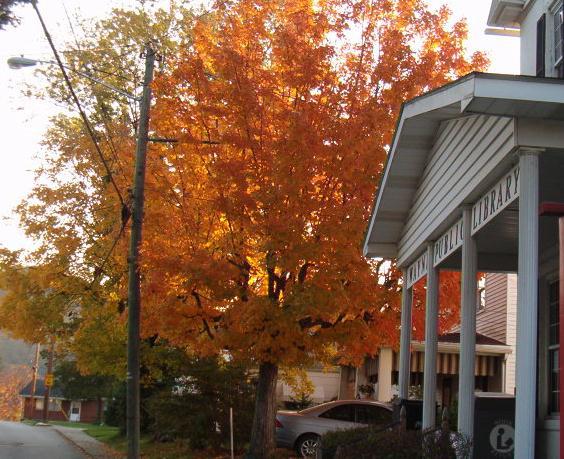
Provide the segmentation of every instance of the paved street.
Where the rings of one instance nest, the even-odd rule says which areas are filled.
[[[0,421],[0,459],[84,459],[85,457],[77,448],[50,427],[29,426],[21,423]]]

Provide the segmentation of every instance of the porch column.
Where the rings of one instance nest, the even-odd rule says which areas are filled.
[[[381,348],[378,357],[378,391],[376,395],[376,400],[383,402],[389,402],[392,398],[392,382],[393,360],[393,353],[392,348]]]
[[[402,305],[401,306],[401,325],[400,346],[399,369],[399,399],[407,399],[408,395],[410,379],[410,347],[412,327],[412,288],[407,286],[407,269],[403,269]]]
[[[458,400],[458,431],[471,438],[473,437],[474,413],[475,367],[476,323],[477,295],[477,248],[475,239],[471,236],[472,220],[472,208],[464,208],[463,213],[463,234],[462,257],[461,290],[461,323],[460,346],[460,366]]]
[[[423,405],[423,415],[422,426],[423,430],[435,427],[436,407],[436,367],[438,343],[438,268],[433,267],[433,261],[434,243],[429,243],[427,247],[427,280],[426,303],[425,328],[425,351],[424,374]]]
[[[539,182],[539,150],[529,149],[521,149],[519,159],[519,231],[518,254],[517,333],[516,358],[516,403],[515,426],[515,459],[527,459],[535,457],[536,390],[537,332],[538,256]]]

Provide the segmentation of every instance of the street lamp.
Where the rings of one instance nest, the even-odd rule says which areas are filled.
[[[143,216],[145,171],[147,147],[149,140],[148,134],[150,113],[151,91],[154,70],[155,52],[148,43],[145,52],[145,70],[143,84],[143,91],[141,97],[134,96],[88,74],[65,66],[60,62],[35,60],[23,57],[13,57],[8,59],[9,68],[18,69],[43,64],[57,65],[62,68],[63,74],[78,107],[82,118],[94,141],[93,131],[88,120],[64,71],[67,69],[139,103],[140,109],[140,116],[137,135],[131,211],[132,220],[128,262],[128,328],[127,361],[127,421],[128,459],[138,459],[140,454],[139,444],[140,436],[140,302],[139,248],[142,238],[142,226]],[[170,141],[175,139],[153,139],[157,141]]]
[[[21,56],[19,57],[11,57],[7,60],[8,66],[12,69],[20,69],[34,66],[40,64],[54,65],[58,66],[59,64],[55,61],[31,59]],[[62,65],[66,69],[81,76],[97,83],[125,97],[135,101],[140,102],[141,98],[126,92],[120,89],[115,87],[110,84],[87,73]]]

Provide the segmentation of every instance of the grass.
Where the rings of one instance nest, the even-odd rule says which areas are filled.
[[[143,435],[140,442],[142,459],[230,459],[229,451],[224,449],[206,450],[195,450],[191,449],[187,441],[179,440],[163,443],[153,442],[151,436]],[[114,450],[125,455],[127,451],[127,437],[120,435],[119,428],[110,426],[76,422],[56,421],[49,421],[49,424],[57,425],[67,427],[83,429],[85,433],[102,442]],[[278,449],[273,459],[285,459],[295,457],[291,451]],[[28,425],[35,425],[38,421],[26,420],[21,421]],[[237,459],[243,458],[245,454],[236,454]]]

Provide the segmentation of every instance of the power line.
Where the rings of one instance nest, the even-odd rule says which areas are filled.
[[[102,152],[92,128],[70,81],[66,72],[66,70],[62,62],[39,10],[37,6],[37,0],[32,0],[32,5],[37,14],[45,35],[48,41],[60,69],[63,75],[64,79],[87,130],[98,154],[104,166],[108,176],[118,196],[122,206],[126,205],[122,195],[116,183],[110,168]]]

